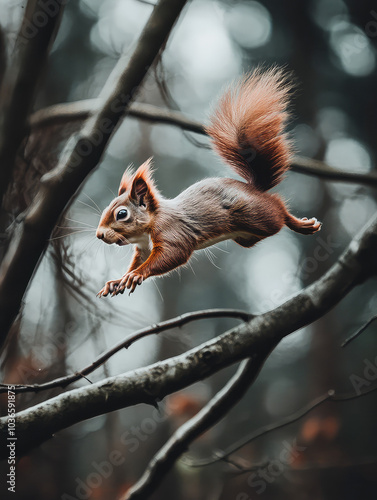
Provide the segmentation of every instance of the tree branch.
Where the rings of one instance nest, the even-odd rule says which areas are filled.
[[[13,391],[17,393],[28,392],[40,392],[49,389],[59,387],[63,388],[76,381],[84,378],[99,367],[115,354],[124,348],[127,349],[138,340],[152,334],[157,334],[173,328],[180,327],[193,321],[212,318],[219,318],[223,317],[240,319],[244,321],[249,321],[254,315],[241,311],[233,309],[212,309],[183,314],[176,318],[170,319],[139,330],[100,355],[89,365],[79,370],[75,373],[42,384],[24,385],[20,384],[12,385],[14,387]],[[0,394],[8,391],[9,383],[5,384],[0,384]]]
[[[0,135],[0,207],[13,172],[16,155],[27,129],[27,120],[37,89],[37,85],[46,62],[47,57],[58,28],[64,8],[64,2],[54,2],[55,8],[53,13],[46,13],[37,0],[29,0],[26,7],[24,16],[16,42],[14,63],[8,69],[2,86],[0,98],[1,106]],[[45,23],[37,27],[35,19],[44,19]]]
[[[244,437],[224,451],[222,452],[217,452],[215,457],[213,457],[197,460],[192,460],[188,458],[184,460],[185,465],[188,465],[192,467],[201,467],[213,464],[226,459],[246,445],[260,437],[265,435],[275,430],[280,429],[293,423],[299,420],[311,411],[326,402],[340,402],[352,400],[368,395],[377,390],[377,386],[374,386],[363,391],[357,394],[356,393],[336,394],[334,390],[331,390],[315,399],[303,407],[277,422],[266,425]]]
[[[33,128],[40,128],[49,126],[53,124],[60,124],[69,123],[86,119],[94,114],[99,105],[98,99],[88,99],[71,103],[58,104],[35,112],[30,118],[30,126]],[[295,156],[291,165],[291,170],[303,174],[319,177],[329,181],[345,182],[354,183],[377,188],[377,173],[373,171],[369,173],[348,172],[337,169],[322,161],[300,156]],[[186,116],[181,112],[163,109],[152,105],[140,103],[134,103],[130,108],[128,114],[133,117],[153,123],[162,123],[177,126],[183,130],[196,133],[202,135],[206,135],[205,129],[203,124]]]
[[[377,463],[377,457],[368,457],[361,460],[345,463],[342,461],[338,463],[330,462],[325,463],[321,461],[320,463],[308,463],[304,465],[298,465],[289,469],[290,474],[293,472],[300,473],[308,471],[312,473],[314,471],[324,471],[334,469],[345,469],[363,467],[373,465]],[[239,475],[250,472],[254,472],[267,467],[273,462],[269,460],[247,467],[241,466],[228,460],[225,461],[228,462],[238,468],[237,469],[236,474]]]
[[[125,68],[124,57],[119,61],[100,95],[100,107],[86,123],[76,136],[71,138],[62,154],[57,167],[42,177],[38,194],[26,213],[17,219],[18,227],[0,269],[0,345],[4,342],[9,329],[19,311],[23,295],[45,249],[52,231],[66,205],[85,179],[96,167],[114,130],[126,113],[149,68],[165,43],[170,31],[187,0],[160,0],[154,9],[139,39],[134,52]]]
[[[200,412],[178,429],[150,461],[148,466],[141,478],[125,495],[124,500],[144,500],[152,494],[173,466],[175,462],[188,448],[193,441],[225,416],[228,411],[241,399],[258,374],[254,372],[256,363],[244,361],[236,374],[228,383]],[[268,466],[268,461],[261,464],[253,464],[247,467],[241,466],[235,461],[228,457],[250,442],[265,434],[293,423],[326,401],[336,402],[352,400],[366,395],[377,390],[377,386],[358,394],[351,393],[336,395],[333,390],[318,398],[301,409],[276,423],[265,426],[244,438],[224,452],[217,453],[215,458],[205,459],[197,461],[184,460],[185,464],[194,467],[200,467],[222,461],[226,462],[237,468],[239,472],[247,472]]]
[[[375,321],[377,320],[377,315],[376,315],[371,318],[360,328],[343,342],[341,345],[341,347],[345,347],[346,346],[355,339],[363,333],[369,326],[371,324]]]
[[[97,110],[100,104],[99,99],[87,99],[70,103],[57,104],[40,110],[32,114],[29,121],[29,126],[33,129],[42,128],[57,124],[62,124],[85,120],[92,116]],[[143,103],[134,102],[130,107],[128,112],[129,116],[142,119],[154,123],[160,123],[173,125],[190,132],[206,135],[203,125],[199,122],[190,119],[180,112],[171,110],[163,109],[157,106]]]
[[[7,66],[6,45],[6,39],[3,27],[0,27],[0,88],[1,88],[6,70]]]
[[[236,373],[224,387],[192,418],[176,430],[170,438],[154,456],[151,460],[145,472],[139,480],[125,495],[124,500],[144,500],[156,489],[163,479],[173,466],[176,460],[187,450],[189,445],[199,436],[223,418],[232,407],[239,401],[256,378],[263,363],[267,356],[266,353],[259,352],[258,356],[252,360],[246,360],[242,362]]]
[[[377,174],[375,170],[369,173],[348,172],[341,170],[335,168],[322,161],[300,156],[294,156],[291,168],[295,172],[319,177],[329,181],[333,181],[350,183],[354,183],[371,187],[377,188]]]
[[[259,370],[270,350],[284,337],[321,317],[333,307],[356,286],[377,273],[377,265],[375,257],[377,249],[377,216],[375,216],[364,230],[352,240],[349,246],[334,265],[317,281],[280,306],[271,311],[256,317],[247,323],[232,329],[226,333],[176,357],[156,363],[148,367],[112,377],[83,388],[72,390],[16,414],[18,454],[22,454],[50,438],[55,433],[83,420],[118,409],[141,403],[154,404],[156,400],[205,378],[230,365],[243,359],[250,358],[250,362],[255,364],[255,371]],[[0,420],[0,436],[5,442],[7,435],[7,418],[3,416]],[[6,445],[0,448],[0,458],[6,457]]]

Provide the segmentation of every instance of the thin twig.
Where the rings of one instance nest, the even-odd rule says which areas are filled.
[[[341,347],[345,347],[346,346],[364,332],[369,326],[371,324],[377,319],[377,315],[371,318],[359,329],[344,341],[341,345]]]
[[[306,472],[311,472],[321,470],[339,469],[348,468],[365,467],[377,463],[377,457],[364,458],[365,459],[352,462],[348,463],[309,463],[304,465],[298,465],[290,468],[290,473],[293,472],[299,473]],[[232,470],[232,474],[237,475],[241,475],[245,473],[258,471],[258,470],[267,468],[273,461],[272,460],[268,460],[261,463],[256,464],[245,467],[241,466],[237,466],[237,470]]]
[[[244,321],[249,321],[255,316],[243,311],[232,309],[211,309],[187,313],[178,317],[167,320],[142,329],[132,334],[122,341],[100,355],[89,365],[79,370],[74,374],[68,375],[42,384],[26,385],[18,384],[14,385],[14,392],[20,393],[25,392],[40,392],[49,389],[59,387],[63,388],[76,381],[79,380],[95,370],[115,354],[124,348],[128,349],[136,341],[149,335],[160,333],[170,329],[180,327],[194,321],[213,318],[235,318]],[[7,392],[9,384],[0,384],[0,394]]]
[[[327,401],[332,402],[336,402],[352,400],[369,394],[377,390],[377,386],[375,386],[357,394],[353,393],[341,394],[337,395],[334,390],[330,390],[325,394],[315,399],[300,409],[277,422],[266,425],[244,437],[223,452],[216,451],[215,457],[197,460],[193,460],[189,458],[184,458],[184,463],[192,467],[201,467],[213,464],[228,458],[245,446],[258,438],[267,434],[275,430],[280,429],[297,421],[314,409]]]

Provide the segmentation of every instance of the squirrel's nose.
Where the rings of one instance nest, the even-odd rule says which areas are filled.
[[[104,231],[102,229],[98,228],[96,232],[96,234],[97,238],[102,239],[104,239]]]

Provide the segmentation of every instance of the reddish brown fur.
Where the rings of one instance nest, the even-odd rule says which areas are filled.
[[[276,185],[289,167],[292,154],[291,144],[284,132],[284,126],[289,116],[287,109],[289,93],[291,89],[291,85],[281,69],[272,68],[264,72],[260,68],[244,77],[241,81],[227,89],[222,97],[209,125],[206,130],[213,140],[213,147],[220,156],[233,167],[235,171],[249,183],[253,183],[260,189],[265,191]]]
[[[131,192],[133,185],[136,190],[136,186],[140,183],[145,183],[148,187],[147,194],[149,205],[150,210],[155,209],[158,196],[158,192],[155,186],[154,181],[152,175],[153,171],[152,166],[152,158],[150,158],[142,164],[134,174],[128,167],[123,175],[120,183],[118,195],[122,194],[128,190]]]
[[[151,160],[147,161],[133,174],[127,169],[121,180],[118,196],[103,213],[96,235],[107,243],[136,244],[135,254],[129,269],[122,278],[109,281],[99,293],[100,296],[122,293],[127,287],[131,292],[148,277],[164,274],[186,263],[194,251],[211,245],[225,239],[232,239],[242,246],[251,247],[259,241],[278,232],[285,224],[295,231],[309,235],[320,229],[320,224],[314,219],[298,219],[291,215],[278,195],[267,193],[268,189],[276,184],[288,167],[291,155],[291,146],[283,130],[287,115],[287,101],[289,86],[281,70],[272,69],[264,73],[257,70],[225,93],[207,130],[217,151],[247,182],[224,178],[205,179],[191,186],[173,199],[167,199],[161,196],[153,182],[151,171]],[[117,220],[117,213],[127,215],[124,220]]]

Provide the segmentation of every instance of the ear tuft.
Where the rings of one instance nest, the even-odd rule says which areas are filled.
[[[121,179],[118,192],[118,196],[122,194],[131,188],[133,178],[132,165],[131,163],[126,169]]]
[[[155,210],[157,206],[158,192],[155,186],[152,176],[152,158],[150,158],[140,166],[134,175],[132,180],[132,184],[130,193],[130,197],[141,205],[145,205],[151,210]]]

